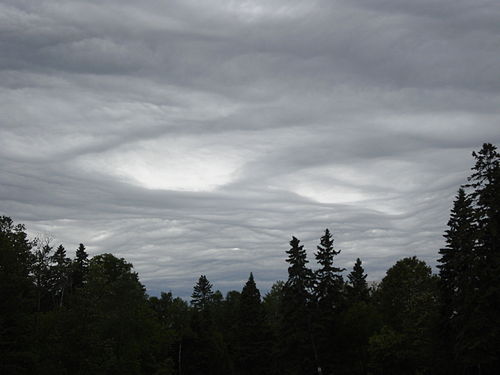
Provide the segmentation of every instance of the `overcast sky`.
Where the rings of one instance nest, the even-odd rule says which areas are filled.
[[[286,252],[292,234],[302,240],[314,269],[313,252],[326,227],[332,231],[337,249],[342,250],[337,263],[349,269],[360,256],[371,280],[379,280],[396,259],[416,255],[434,267],[454,195],[469,174],[473,161],[470,153],[484,142],[500,144],[500,1],[494,0],[360,0],[290,1],[168,0],[146,1],[126,0],[90,1],[0,0],[0,213],[26,224],[30,234],[52,235],[55,244],[63,243],[71,256],[81,241],[92,255],[109,251],[132,262],[151,295],[170,290],[176,295],[189,296],[199,274],[205,274],[218,290],[240,289],[252,270],[263,293],[275,280],[287,278]]]

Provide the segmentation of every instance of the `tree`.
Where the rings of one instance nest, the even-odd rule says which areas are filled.
[[[162,292],[160,297],[149,297],[149,304],[154,311],[161,325],[162,330],[155,357],[162,362],[169,365],[172,369],[176,368],[179,374],[183,374],[183,363],[182,359],[183,353],[183,347],[185,339],[189,334],[189,326],[190,314],[188,304],[182,299],[178,297],[174,298],[171,292],[166,293]],[[166,359],[164,353],[168,353]]]
[[[33,328],[31,314],[33,312],[35,292],[31,274],[33,263],[33,257],[31,251],[33,244],[28,238],[24,226],[20,224],[15,225],[11,218],[4,216],[0,216],[0,341],[0,373],[5,375],[18,374],[27,374],[35,372],[34,361],[34,356],[31,350]]]
[[[265,318],[260,293],[256,286],[252,272],[249,278],[242,290],[240,300],[238,332],[239,339],[238,372],[240,374],[256,375],[265,373],[268,362],[269,343],[266,341],[269,337],[268,331],[265,325]]]
[[[475,248],[474,276],[475,280],[475,297],[465,308],[470,313],[463,323],[459,333],[459,352],[466,353],[462,362],[466,367],[475,368],[476,373],[494,373],[500,366],[500,207],[500,156],[495,145],[485,143],[480,151],[472,154],[475,159],[472,175],[468,179],[469,183],[466,187],[472,189],[469,194],[472,200],[475,214],[475,222],[477,229]]]
[[[306,266],[308,262],[306,252],[302,244],[300,246],[300,240],[293,236],[290,244],[291,248],[287,251],[288,257],[286,260],[290,265],[288,268],[288,279],[285,284],[284,290],[287,295],[295,300],[302,305],[306,305],[310,299],[310,291],[312,286],[313,276],[312,271]]]
[[[281,343],[280,337],[284,324],[282,323],[284,319],[282,315],[285,310],[284,305],[284,290],[285,282],[280,280],[273,283],[268,293],[263,297],[263,306],[267,328],[269,327],[271,337],[270,340],[269,350],[271,370],[270,373],[274,374],[279,373],[282,368],[283,349]]]
[[[329,372],[333,371],[334,362],[338,359],[335,354],[334,342],[339,339],[336,334],[336,320],[343,304],[343,279],[341,275],[343,269],[334,266],[334,257],[340,253],[340,251],[336,251],[333,246],[334,241],[330,232],[327,228],[324,234],[320,239],[315,256],[320,268],[314,272],[313,307],[313,311],[310,317],[311,321],[311,338],[316,357],[318,357],[316,361],[321,363],[322,370]]]
[[[102,254],[92,258],[89,263],[84,285],[76,290],[77,295],[65,320],[63,353],[59,353],[65,362],[65,367],[69,373],[126,374],[138,374],[145,365],[144,360],[152,358],[147,353],[153,353],[162,331],[154,317],[154,313],[148,306],[144,287],[139,281],[137,273],[133,271],[133,265],[110,254]],[[146,366],[161,368],[161,364],[150,364]]]
[[[50,258],[52,264],[50,268],[50,281],[51,293],[54,299],[54,305],[62,307],[65,293],[70,286],[70,282],[71,274],[70,276],[71,259],[66,256],[66,250],[61,244]]]
[[[86,279],[88,271],[89,263],[88,255],[84,245],[81,243],[76,251],[75,259],[73,261],[73,267],[72,282],[73,288],[80,288],[84,286]]]
[[[39,312],[48,310],[50,306],[50,300],[49,296],[50,288],[50,261],[53,248],[51,245],[52,239],[48,237],[39,237],[34,240],[33,263],[32,270],[36,292],[36,311]]]
[[[467,357],[467,350],[462,353],[463,339],[467,340],[467,336],[458,334],[470,318],[475,301],[477,283],[476,254],[477,226],[475,222],[475,215],[471,198],[466,194],[464,189],[460,188],[455,200],[448,223],[448,228],[445,233],[446,246],[439,251],[441,257],[438,261],[442,306],[443,338],[445,346],[453,356],[448,360],[458,363]]]
[[[348,278],[348,282],[346,286],[347,297],[350,304],[358,302],[367,302],[369,297],[369,290],[368,285],[366,281],[367,276],[364,272],[361,260],[357,258],[355,263],[351,272],[347,277]]]
[[[315,286],[314,290],[315,298],[320,307],[331,311],[337,309],[341,303],[343,284],[343,280],[340,273],[344,270],[333,265],[334,257],[341,252],[334,250],[333,245],[334,240],[329,230],[327,228],[324,235],[320,238],[320,245],[316,247],[318,251],[315,255],[316,261],[322,266],[315,273]]]
[[[303,246],[296,237],[292,237],[290,244],[291,248],[287,251],[288,257],[286,260],[290,265],[288,268],[288,279],[283,288],[282,312],[281,313],[280,345],[282,349],[282,354],[281,363],[283,364],[285,372],[291,374],[298,374],[311,373],[317,366],[316,352],[312,338],[311,317],[309,304],[311,300],[311,296],[310,292],[313,279],[313,273],[307,266],[308,262],[306,252]]]
[[[191,304],[194,308],[200,311],[208,310],[207,309],[212,301],[214,294],[212,290],[212,284],[208,280],[205,275],[201,275],[197,283],[194,287],[192,295]]]
[[[280,313],[282,310],[283,297],[285,281],[277,280],[271,287],[268,293],[264,296],[263,301],[263,306],[265,313],[267,324],[277,330],[280,318]]]
[[[485,143],[480,151],[471,153],[476,160],[471,175],[468,179],[468,184],[459,189],[448,222],[448,228],[445,233],[446,245],[440,252],[439,267],[441,280],[440,284],[442,299],[442,319],[448,347],[459,370],[473,374],[493,373],[500,365],[500,202],[500,156],[493,144]]]
[[[335,373],[340,374],[352,375],[356,374],[363,375],[367,373],[367,366],[369,358],[369,341],[370,337],[379,331],[381,327],[380,320],[375,308],[369,301],[356,301],[348,305],[337,317],[336,331],[334,333],[335,339],[342,339],[342,345],[335,345],[332,354],[337,358],[335,365]]]
[[[231,366],[229,358],[228,350],[225,344],[223,336],[214,323],[214,310],[218,312],[222,310],[218,308],[222,303],[222,296],[220,292],[213,293],[212,289],[212,285],[208,280],[205,275],[201,275],[193,290],[191,304],[193,311],[191,322],[191,328],[192,336],[187,339],[183,356],[184,369],[187,373],[222,374],[228,372]],[[217,301],[214,304],[214,295]]]
[[[371,365],[373,371],[377,374],[427,373],[433,368],[436,349],[436,339],[435,335],[438,315],[438,303],[437,278],[432,274],[431,269],[427,264],[415,257],[401,259],[388,270],[374,296],[378,304],[382,317],[384,328],[370,339]]]
[[[337,357],[335,373],[344,374],[366,374],[367,370],[369,339],[380,327],[377,314],[369,298],[369,290],[366,280],[367,276],[363,268],[361,260],[357,258],[352,270],[347,277],[348,281],[345,286],[346,298],[346,303],[345,307],[335,318],[335,329],[332,335],[333,340],[342,340],[343,345],[335,348],[335,352],[330,355],[333,359],[334,355]]]

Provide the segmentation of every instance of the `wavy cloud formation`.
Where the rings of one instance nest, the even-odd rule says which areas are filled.
[[[239,289],[252,270],[262,290],[286,276],[285,252],[292,234],[303,240],[311,258],[324,228],[330,228],[342,253],[338,257],[339,265],[350,268],[357,256],[362,259],[371,280],[380,279],[388,267],[403,256],[416,255],[434,265],[453,197],[472,164],[470,153],[484,142],[499,143],[500,59],[500,4],[496,1],[419,0],[253,1],[113,1],[0,0],[0,212],[26,224],[32,233],[49,233],[71,250],[83,241],[91,254],[110,251],[132,262],[151,293],[167,289],[186,297],[201,272],[222,290]]]

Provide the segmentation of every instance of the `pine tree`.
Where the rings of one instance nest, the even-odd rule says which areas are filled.
[[[367,275],[364,270],[361,260],[357,258],[352,270],[351,273],[347,276],[348,280],[346,287],[347,296],[350,303],[364,302],[368,302],[369,292],[368,285],[366,281]]]

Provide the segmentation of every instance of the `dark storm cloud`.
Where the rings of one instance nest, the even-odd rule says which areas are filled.
[[[48,233],[71,249],[84,242],[92,254],[109,251],[132,261],[151,292],[170,289],[185,297],[201,272],[222,289],[240,288],[251,270],[265,290],[273,281],[287,277],[284,256],[291,234],[303,239],[311,257],[322,231],[329,226],[342,252],[337,261],[349,269],[358,255],[375,281],[400,257],[414,254],[434,265],[453,196],[471,166],[470,152],[485,142],[499,143],[500,55],[500,6],[497,1],[400,1],[392,0],[320,1],[141,1],[48,1],[0,0],[0,212],[27,224],[32,233]]]

